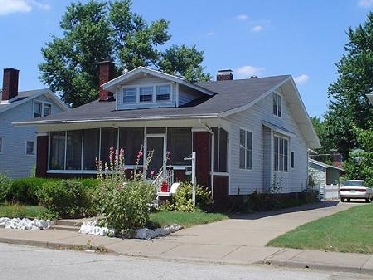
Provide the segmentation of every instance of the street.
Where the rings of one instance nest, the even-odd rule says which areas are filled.
[[[101,279],[192,279],[274,279],[279,280],[284,279],[310,279],[314,280],[333,279],[373,279],[373,276],[354,273],[292,269],[258,265],[246,266],[224,265],[208,263],[182,262],[173,262],[155,259],[151,259],[95,253],[82,251],[54,250],[28,246],[0,244],[0,279],[57,279]]]

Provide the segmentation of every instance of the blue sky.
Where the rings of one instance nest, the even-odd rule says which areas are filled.
[[[164,18],[170,21],[170,33],[172,37],[169,44],[178,44],[195,45],[200,50],[204,51],[205,60],[202,66],[215,78],[218,69],[233,69],[235,78],[244,78],[253,75],[260,77],[287,74],[291,74],[296,82],[303,101],[310,116],[322,116],[328,108],[327,90],[330,84],[338,79],[335,65],[344,53],[344,46],[348,41],[346,31],[350,27],[354,28],[365,22],[367,13],[373,8],[373,0],[261,0],[198,0],[132,0],[132,11],[142,15],[148,21]],[[43,61],[40,50],[47,42],[51,41],[51,35],[60,36],[59,22],[68,5],[79,1],[57,0],[0,0],[0,27],[2,38],[0,42],[0,56],[1,68],[13,67],[20,70],[20,91],[46,87],[39,80],[38,64]]]

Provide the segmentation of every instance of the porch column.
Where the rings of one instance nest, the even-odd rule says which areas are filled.
[[[37,145],[36,164],[36,177],[47,177],[48,163],[48,135],[43,133],[44,134],[38,134],[37,139]]]
[[[207,187],[211,189],[210,179],[211,163],[211,136],[209,132],[193,132],[193,149],[196,153],[196,179],[197,183],[201,186]]]

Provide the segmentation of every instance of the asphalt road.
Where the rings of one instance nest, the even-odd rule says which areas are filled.
[[[188,262],[173,262],[154,259],[148,259],[132,257],[111,255],[102,255],[91,252],[59,250],[52,250],[28,246],[0,244],[0,279],[37,279],[41,280],[46,279],[70,279],[101,279],[170,279],[174,280],[185,279],[254,279],[270,279],[283,280],[294,279],[301,280],[310,279],[314,280],[333,279],[343,280],[348,279],[373,279],[373,276],[357,274],[337,272],[287,269],[262,266],[241,266]]]

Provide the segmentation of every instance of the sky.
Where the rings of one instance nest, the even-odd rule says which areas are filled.
[[[337,80],[338,76],[336,65],[344,53],[344,46],[348,41],[347,31],[350,27],[354,29],[366,21],[368,12],[373,9],[373,0],[211,0],[132,0],[132,11],[141,15],[148,23],[163,18],[170,21],[169,32],[172,36],[167,46],[174,44],[191,46],[195,45],[198,50],[204,51],[203,67],[215,80],[217,71],[221,69],[233,69],[234,78],[245,78],[254,75],[261,77],[288,74],[292,75],[307,111],[310,116],[322,117],[325,113],[329,102],[328,95],[328,86]],[[48,87],[39,80],[38,64],[44,61],[40,49],[47,43],[52,41],[52,36],[62,37],[62,32],[59,23],[68,6],[79,1],[65,0],[0,0],[0,28],[2,36],[0,43],[0,68],[15,68],[20,70],[19,91]],[[80,3],[88,3],[84,0]]]

